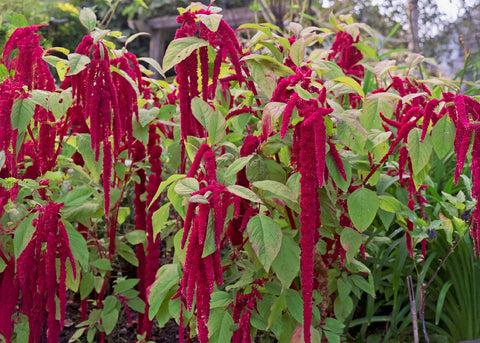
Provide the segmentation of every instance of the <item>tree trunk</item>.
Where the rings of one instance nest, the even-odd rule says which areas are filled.
[[[411,52],[418,52],[419,48],[418,40],[419,17],[419,13],[418,0],[407,0],[408,18],[408,50]]]

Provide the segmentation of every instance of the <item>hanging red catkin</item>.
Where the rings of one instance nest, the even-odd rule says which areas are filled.
[[[197,152],[187,177],[196,177],[201,187],[199,191],[191,194],[192,196],[196,194],[207,196],[208,203],[189,203],[182,241],[183,246],[188,241],[183,276],[177,295],[181,298],[183,305],[191,312],[195,296],[198,328],[198,337],[201,343],[208,343],[208,329],[207,325],[210,311],[210,299],[214,283],[218,285],[223,284],[223,273],[219,254],[221,239],[223,232],[226,213],[231,197],[224,195],[228,193],[225,186],[217,184],[215,155],[207,144],[203,144]],[[215,251],[204,257],[203,255],[205,248],[207,233],[210,228],[208,222],[214,220]],[[201,172],[200,165],[203,158],[205,165],[205,172]],[[198,214],[194,215],[195,208],[198,208]],[[180,340],[183,341],[182,334]]]
[[[232,245],[239,246],[243,241],[243,233],[247,223],[251,216],[255,215],[256,210],[252,208],[250,201],[242,198],[234,202],[234,218],[229,223],[226,233]],[[260,143],[259,137],[252,135],[246,136],[243,144],[240,150],[240,157],[245,157],[254,153],[257,149]],[[246,167],[245,167],[237,173],[237,180],[236,184],[245,187],[249,187],[250,184],[246,175]]]
[[[85,97],[85,118],[90,118],[91,147],[95,152],[95,159],[98,160],[101,147],[103,143],[103,179],[105,210],[105,217],[108,222],[110,204],[110,181],[113,158],[112,153],[112,147],[109,139],[112,134],[112,118],[120,118],[119,112],[118,97],[115,85],[112,80],[110,69],[110,63],[107,50],[103,43],[99,42],[94,45],[93,59],[88,70],[87,86]],[[114,146],[115,152],[118,152],[119,139],[118,127],[114,136]],[[114,237],[109,237],[112,241]]]
[[[298,100],[300,99],[297,93],[294,93],[291,97],[289,101],[287,103],[285,109],[283,113],[282,124],[280,133],[281,133],[282,140],[285,136],[287,132],[290,121],[294,108],[296,105]]]
[[[22,296],[22,304],[20,311],[28,316],[30,330],[29,343],[44,342],[45,336],[49,343],[58,343],[60,330],[64,325],[56,318],[57,308],[55,297],[60,300],[60,318],[64,318],[66,305],[65,284],[66,271],[61,271],[57,281],[57,259],[60,259],[60,267],[65,269],[67,258],[70,262],[75,279],[76,273],[76,266],[71,252],[67,233],[60,219],[60,210],[64,205],[51,202],[38,208],[39,216],[33,223],[36,229],[29,243],[17,260],[18,279]]]
[[[314,256],[315,246],[319,237],[317,229],[321,226],[320,217],[320,206],[318,198],[318,191],[317,162],[315,145],[310,143],[315,141],[314,125],[297,124],[301,126],[301,139],[300,162],[299,160],[301,178],[300,179],[301,193],[300,200],[301,214],[300,218],[301,226],[300,230],[301,234],[300,247],[301,245],[301,275],[304,321],[304,337],[306,343],[310,343],[311,339],[310,329],[312,322],[312,302],[314,271]]]
[[[6,266],[2,273],[0,273],[0,297],[2,300],[2,306],[0,306],[0,334],[5,338],[7,343],[11,342],[12,335],[14,327],[14,321],[12,317],[16,311],[19,294],[19,288],[15,270],[15,259],[13,255],[10,255],[8,259],[0,250],[1,257]]]
[[[250,318],[254,309],[258,314],[257,303],[257,299],[263,300],[261,295],[258,291],[256,286],[254,286],[250,293],[244,294],[237,293],[233,310],[232,318],[234,323],[238,324],[238,329],[234,333],[232,337],[232,343],[251,343],[250,324]]]
[[[86,102],[87,84],[85,80],[88,76],[89,70],[90,69],[86,68],[74,75],[70,75],[66,76],[64,80],[60,86],[60,89],[67,89],[70,85],[72,88],[72,96],[74,100],[77,105],[84,106],[85,102]],[[94,45],[94,39],[89,35],[83,36],[83,38],[81,43],[76,47],[75,53],[84,55],[90,58],[91,50]]]
[[[16,175],[16,166],[12,169],[13,165],[16,161],[12,160],[17,151],[10,152],[8,145],[11,141],[12,150],[16,150],[16,133],[12,133],[11,126],[10,110],[14,99],[25,95],[20,90],[24,85],[29,90],[35,89],[44,90],[51,92],[55,90],[55,83],[47,63],[43,58],[44,51],[39,44],[39,35],[35,33],[39,25],[16,29],[5,45],[1,61],[9,71],[15,70],[14,76],[6,79],[1,85],[0,110],[0,116],[4,124],[0,140],[0,149],[6,152],[7,165]],[[55,144],[55,130],[49,122],[53,122],[55,118],[41,106],[36,106],[33,117],[35,126],[39,127],[39,140],[34,142],[36,146],[36,152],[34,160],[34,165],[31,170],[35,169],[43,174],[52,167],[55,162],[54,148]],[[16,50],[16,56],[12,57],[13,50]],[[19,162],[22,155],[18,155]]]
[[[160,145],[160,135],[156,132],[157,126],[152,123],[149,127],[149,139],[147,147],[148,159],[151,164],[151,170],[152,174],[148,176],[148,184],[146,188],[147,194],[147,204],[151,204],[147,212],[146,225],[145,229],[147,237],[147,242],[145,262],[145,288],[147,289],[155,280],[155,275],[159,264],[160,256],[160,239],[159,234],[155,235],[152,222],[154,212],[160,208],[159,199],[153,203],[152,202],[154,196],[162,180],[161,176],[162,170],[162,163],[161,161],[162,149]],[[142,328],[143,332],[147,332],[147,337],[149,336],[152,328],[153,322],[149,320],[148,315],[144,315]],[[145,314],[148,314],[149,306],[148,301],[145,310]]]
[[[138,110],[137,93],[124,76],[116,72],[112,73],[112,81],[118,95],[118,111],[113,111],[113,115],[114,115],[112,123],[114,135],[114,156],[116,157],[119,152],[119,148],[123,143],[127,146],[128,154],[131,155],[133,136],[132,122],[134,114],[138,122]],[[136,80],[136,75],[135,70],[130,68],[128,59],[124,56],[111,60],[110,64],[125,72],[132,80]]]
[[[40,35],[34,33],[41,25],[36,25],[23,28],[17,28],[9,38],[4,47],[1,62],[6,66],[9,71],[15,69],[14,81],[25,85],[29,90],[36,89],[48,90],[50,91],[55,90],[55,85],[53,77],[49,71],[48,63],[43,60],[43,50],[40,46],[39,41]],[[18,49],[17,56],[12,59],[11,54],[16,49]]]
[[[140,181],[135,183],[134,189],[135,195],[134,201],[135,215],[135,230],[146,231],[146,219],[147,215],[146,210],[146,201],[141,199],[146,190],[146,174],[144,169],[139,168],[135,171]],[[136,255],[138,260],[137,277],[139,281],[137,288],[139,292],[139,297],[147,304],[146,291],[145,269],[146,267],[145,248],[143,244],[138,244],[136,247]],[[133,146],[133,152],[132,163],[136,164],[145,160],[146,156],[145,148],[142,142],[136,140]],[[137,333],[142,334],[144,333],[143,326],[144,313],[139,313]]]

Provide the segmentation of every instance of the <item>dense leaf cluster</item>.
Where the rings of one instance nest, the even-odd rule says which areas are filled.
[[[480,151],[480,103],[473,97],[463,95],[457,86],[438,79],[419,80],[415,76],[424,58],[413,53],[406,58],[407,66],[398,66],[370,42],[371,29],[346,17],[330,19],[330,27],[305,27],[291,22],[288,33],[268,24],[246,24],[239,28],[250,37],[244,45],[222,17],[219,8],[194,4],[180,11],[178,22],[182,25],[166,53],[162,71],[175,67],[177,75],[173,84],[152,79],[140,60],[161,71],[155,60],[138,59],[124,47],[115,49],[115,32],[98,29],[95,13],[85,8],[78,16],[89,32],[73,53],[58,47],[63,59],[40,47],[37,26],[16,29],[7,42],[1,59],[0,116],[3,126],[0,135],[0,296],[8,300],[0,310],[0,337],[7,342],[58,342],[64,319],[67,289],[79,296],[81,319],[71,340],[104,341],[116,330],[121,312],[137,330],[137,342],[150,340],[153,325],[164,326],[172,317],[179,323],[180,341],[196,337],[202,342],[249,342],[265,333],[282,342],[339,342],[357,334],[349,328],[362,325],[358,338],[365,335],[369,321],[382,321],[382,308],[394,305],[386,337],[399,326],[394,315],[404,299],[400,286],[407,260],[419,271],[423,262],[425,272],[418,273],[421,321],[429,323],[435,311],[437,323],[451,283],[440,286],[438,306],[432,310],[425,306],[425,290],[432,282],[422,284],[436,255],[427,243],[445,230],[444,247],[462,238],[467,228],[460,216],[472,210],[470,234],[475,254],[480,253],[480,206],[475,203],[479,195]],[[441,185],[439,165],[456,170],[449,185]],[[460,181],[472,185],[471,200],[462,192],[452,195]],[[454,337],[452,319],[443,315],[443,327]],[[62,81],[57,86],[48,66],[55,68]],[[160,262],[160,253],[173,248],[173,256]],[[388,263],[395,261],[391,278]]]

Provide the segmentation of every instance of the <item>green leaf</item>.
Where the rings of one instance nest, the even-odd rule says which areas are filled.
[[[64,90],[60,93],[52,93],[48,98],[48,107],[54,115],[56,120],[58,120],[65,115],[67,111],[71,106],[73,102],[72,94],[70,90]]]
[[[334,302],[334,309],[335,317],[340,320],[343,321],[350,315],[353,310],[353,302],[350,296],[343,299],[337,296]]]
[[[333,158],[330,152],[326,154],[326,165],[328,169],[329,173],[335,184],[339,188],[346,193],[350,185],[352,173],[351,164],[342,158],[342,161],[344,168],[346,176],[347,176],[346,181],[341,174]]]
[[[148,126],[143,126],[138,122],[137,122],[136,118],[132,118],[133,137],[140,141],[146,145],[147,145],[149,137]]]
[[[226,126],[226,122],[224,118],[220,113],[216,111],[206,102],[200,98],[196,97],[192,99],[192,112],[197,120],[198,120],[208,133],[208,138],[207,143],[211,145],[217,143],[226,135],[225,130]]]
[[[146,32],[139,32],[134,34],[129,37],[128,38],[125,42],[125,47],[127,47],[129,43],[130,43],[138,37],[144,35],[150,36],[150,33]]]
[[[269,180],[273,180],[281,183],[285,183],[286,177],[286,173],[282,166],[276,162],[271,159],[264,156],[259,155],[255,155],[252,159],[247,165],[246,169],[246,173],[248,180],[252,183],[256,181]]]
[[[270,315],[268,316],[267,325],[267,329],[271,328],[271,327],[277,320],[282,314],[282,312],[286,309],[287,305],[286,300],[286,292],[284,292],[276,299],[271,308]]]
[[[171,105],[167,104],[161,106],[160,109],[156,109],[158,110],[157,118],[163,120],[169,120],[177,113],[177,109],[175,105]]]
[[[64,221],[67,234],[69,238],[70,246],[71,251],[73,256],[80,264],[83,268],[87,268],[89,259],[89,253],[86,242],[84,238],[71,224],[66,221]]]
[[[192,112],[195,117],[206,130],[208,127],[208,121],[215,113],[215,111],[208,103],[201,99],[197,97],[196,97],[192,99]]]
[[[292,60],[295,64],[295,65],[300,66],[304,59],[305,53],[305,40],[305,38],[297,39],[291,46],[291,49],[289,54]]]
[[[97,332],[97,328],[94,326],[90,328],[87,333],[87,341],[88,343],[92,343],[95,336]]]
[[[379,202],[379,208],[383,210],[388,212],[395,213],[400,211],[404,209],[401,202],[392,196],[383,195],[379,195],[381,196],[378,196]]]
[[[358,93],[363,99],[365,96],[364,92],[362,88],[358,82],[352,78],[344,76],[341,76],[334,79],[333,80],[333,81],[340,82],[350,87]]]
[[[125,236],[128,242],[133,245],[142,244],[146,245],[147,240],[146,235],[144,230],[133,230],[135,231],[128,232]]]
[[[170,176],[169,176],[167,180],[161,182],[153,198],[148,207],[148,208],[157,200],[160,195],[164,190],[167,187],[174,182],[180,179],[185,178],[185,175],[181,174],[174,174]]]
[[[227,190],[231,193],[242,198],[258,203],[263,203],[256,193],[245,187],[238,185],[232,185],[227,187]]]
[[[213,13],[211,14],[197,14],[196,16],[209,30],[213,32],[217,32],[220,23],[222,19],[222,15]]]
[[[281,248],[277,256],[274,260],[272,264],[272,269],[277,275],[284,288],[288,289],[294,279],[298,274],[300,267],[300,249],[293,239],[287,235],[283,235]]]
[[[286,290],[286,296],[287,308],[289,312],[295,320],[299,323],[303,321],[303,303],[302,298],[299,292],[290,288]]]
[[[163,63],[163,73],[169,70],[177,64],[184,60],[192,54],[192,52],[202,47],[210,45],[208,42],[199,38],[193,37],[184,37],[173,40],[168,46],[164,56]]]
[[[233,332],[236,328],[232,318],[231,314],[223,309],[216,309],[211,311],[208,323],[209,333],[209,343],[230,343],[232,338]]]
[[[130,207],[120,207],[118,210],[117,223],[121,225],[122,224],[124,223],[127,218],[130,214]]]
[[[75,75],[79,73],[86,68],[87,64],[89,64],[91,61],[89,57],[82,54],[74,53],[72,53],[68,55],[69,65],[70,66],[69,70],[66,75],[67,76]]]
[[[20,222],[14,232],[13,244],[14,250],[14,254],[16,261],[30,241],[35,231],[35,227],[32,224],[33,219],[38,218],[38,213],[27,217]]]
[[[449,152],[453,150],[453,145],[455,138],[455,128],[454,124],[450,120],[449,116],[446,115],[439,119],[433,128],[431,134],[431,141],[435,152],[440,159],[443,159]]]
[[[343,300],[347,298],[351,292],[352,291],[352,287],[351,283],[341,278],[340,278],[338,279],[337,280],[337,288],[339,297]]]
[[[154,240],[164,227],[169,217],[170,203],[166,203],[153,213],[152,219],[153,233]]]
[[[347,201],[348,211],[351,219],[356,228],[361,232],[365,231],[370,225],[375,217],[377,211],[379,207],[379,200],[377,195],[372,191],[368,189],[364,188],[360,188],[356,190],[356,191],[349,195]]]
[[[11,342],[14,343],[22,343],[27,342],[29,341],[29,337],[30,331],[28,317],[25,315],[20,313],[19,316],[19,320],[18,317],[15,321],[14,328],[15,339]]]
[[[132,299],[126,302],[126,303],[128,306],[129,307],[135,311],[141,313],[143,313],[145,310],[146,305],[144,301],[138,297],[136,297]]]
[[[120,310],[114,309],[108,312],[102,311],[101,317],[102,321],[102,324],[105,330],[105,333],[108,335],[112,332],[116,325],[118,321],[118,317],[119,311]]]
[[[103,153],[101,150],[100,154],[99,161],[95,161],[95,151],[91,149],[91,139],[90,134],[77,134],[75,144],[76,142],[76,147],[78,151],[82,156],[85,162],[85,165],[91,173],[92,177],[95,181],[95,182],[99,182],[100,175],[102,170],[102,165]]]
[[[269,217],[262,214],[258,214],[250,219],[247,225],[247,230],[252,247],[264,268],[266,272],[268,272],[273,262],[276,258],[281,248],[283,234],[279,225],[279,224]]]
[[[272,76],[277,74],[278,72],[272,71],[272,66],[267,63],[260,63],[255,60],[251,59],[247,61],[249,65],[251,72],[251,76],[254,82],[258,85],[257,87],[260,97],[270,98],[275,90],[276,86],[276,79]],[[271,124],[271,118],[268,118],[268,112],[264,114],[267,118],[262,118],[262,121]],[[264,130],[265,134],[268,134],[268,130]]]
[[[120,242],[118,248],[118,254],[124,259],[132,265],[136,267],[138,267],[139,263],[138,258],[137,258],[135,253],[131,247],[123,242]]]
[[[93,193],[94,193],[94,189],[89,187],[81,186],[70,191],[66,193],[57,199],[58,202],[63,202],[65,205],[65,207],[77,207],[90,200]]]
[[[442,288],[438,297],[436,301],[437,302],[435,314],[435,325],[438,325],[442,312],[446,296],[448,292],[448,291],[453,284],[451,280],[448,280],[442,287]]]
[[[277,76],[282,77],[287,77],[296,73],[292,69],[284,65],[278,61],[274,58],[266,55],[251,54],[243,57],[241,60],[244,61],[253,60],[258,63],[263,67],[271,70],[276,73]]]
[[[211,309],[218,308],[227,308],[232,302],[232,297],[230,293],[222,291],[214,291],[211,296],[210,307]]]
[[[160,65],[155,59],[148,57],[140,57],[142,58],[137,58],[138,61],[143,61],[147,63],[152,67],[163,77],[165,77],[165,76]]]
[[[74,332],[74,333],[70,338],[68,342],[71,343],[75,342],[82,336],[84,332],[87,328],[88,327],[83,327],[78,329]]]
[[[156,118],[159,111],[159,109],[155,107],[149,109],[141,108],[139,110],[139,123],[142,127],[146,126]]]
[[[12,129],[18,129],[19,132],[24,132],[26,129],[34,113],[36,103],[30,98],[18,98],[14,100],[11,112],[11,123]]]
[[[10,24],[16,28],[23,28],[29,26],[28,22],[26,18],[23,14],[17,13],[12,13],[11,15],[7,16],[7,20],[8,20]],[[4,4],[9,4],[5,2],[4,2]],[[27,337],[28,339],[28,335],[27,333]]]
[[[214,214],[213,209],[211,209],[209,213],[207,226],[206,230],[206,234],[203,252],[202,254],[202,258],[204,258],[213,253],[217,251],[217,248],[215,240],[214,216]]]
[[[115,296],[109,295],[104,299],[103,306],[103,311],[106,313],[113,311],[116,307],[121,305],[119,301]]]
[[[342,229],[340,236],[340,239],[342,246],[346,251],[346,258],[348,263],[352,262],[355,256],[358,252],[362,242],[362,238],[360,233],[353,229],[348,227]]]
[[[322,327],[328,330],[338,334],[342,334],[345,327],[345,323],[344,325],[340,320],[333,318],[325,318],[324,323],[325,321],[325,325]]]
[[[340,343],[342,342],[339,335],[335,333],[328,331],[323,331],[324,334],[327,339],[328,343]]]
[[[118,278],[114,287],[114,293],[119,294],[128,290],[132,289],[137,285],[140,280],[138,279],[129,279],[119,278],[119,280]]]
[[[218,143],[226,136],[226,122],[224,117],[219,111],[215,111],[213,115],[207,122],[208,126],[206,127],[208,135],[207,142],[210,146]]]
[[[335,63],[330,61],[320,60],[316,60],[315,63],[319,65],[322,68],[318,69],[315,69],[316,72],[321,75],[324,71],[326,79],[334,79],[340,77],[345,77],[345,76],[341,68]]]
[[[355,274],[350,276],[350,278],[355,286],[356,286],[363,291],[369,294],[373,297],[375,297],[375,289],[371,275],[370,273],[368,276],[368,281],[361,275]]]
[[[82,25],[87,28],[88,31],[93,31],[95,28],[97,19],[95,13],[89,8],[84,8],[80,11],[79,18],[79,19]]]
[[[418,175],[420,171],[422,171],[429,162],[431,157],[433,147],[430,138],[430,136],[426,136],[423,142],[420,142],[421,130],[417,128],[410,130],[407,140],[408,144],[408,154],[410,157],[412,162],[413,172],[414,175]]]
[[[253,186],[263,190],[268,191],[284,199],[289,200],[293,202],[298,202],[298,195],[286,185],[282,183],[276,181],[270,180],[259,181],[253,182]]]
[[[341,118],[337,123],[337,130],[338,138],[348,147],[357,153],[362,153],[366,143],[368,135],[364,128],[361,126],[359,121],[354,119],[348,118]]]
[[[429,159],[426,164],[425,167],[416,174],[414,172],[413,176],[413,180],[416,188],[418,190],[420,186],[421,186],[428,174],[433,164],[433,159]]]
[[[48,110],[49,108],[49,98],[53,95],[59,95],[59,93],[57,93],[41,90],[34,89],[31,93],[31,98],[35,104],[41,106],[46,109]]]
[[[84,299],[93,291],[94,287],[95,287],[93,274],[90,272],[83,272],[80,284],[80,299]]]
[[[190,194],[198,191],[199,189],[199,185],[198,181],[194,178],[183,178],[175,185],[174,190],[178,195],[190,195]]]
[[[178,283],[180,279],[180,275],[178,269],[178,264],[168,264],[161,266],[157,272],[156,277],[154,282],[151,286],[148,295],[148,302],[150,305],[148,316],[149,316],[150,320],[154,318],[158,311],[166,296],[170,289]]]
[[[111,271],[113,270],[111,266],[111,264],[109,260],[105,258],[101,259],[98,259],[93,262],[92,261],[92,265],[100,270],[107,271]]]
[[[363,110],[359,118],[361,125],[367,130],[375,129],[382,130],[382,120],[378,113],[382,113],[385,117],[390,117],[393,112],[394,105],[394,101],[389,97],[372,96],[368,94],[365,101],[363,106]]]
[[[181,249],[181,244],[183,233],[183,228],[182,228],[175,234],[174,239],[174,248],[175,256],[179,261],[182,266],[185,264],[186,254],[186,247],[183,248],[185,249]]]
[[[229,166],[225,172],[224,176],[224,180],[234,176],[247,165],[249,161],[253,158],[254,154],[245,157],[241,157],[236,160],[230,165]]]

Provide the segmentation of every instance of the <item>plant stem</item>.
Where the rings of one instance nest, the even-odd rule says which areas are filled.
[[[408,294],[409,292],[410,307],[412,318],[412,322],[414,339],[414,343],[419,343],[418,331],[417,312],[415,298],[415,294],[411,275],[407,275]]]

